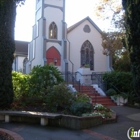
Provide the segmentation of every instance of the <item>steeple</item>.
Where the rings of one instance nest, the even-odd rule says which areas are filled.
[[[60,71],[65,71],[65,61],[67,52],[66,45],[66,40],[67,26],[65,22],[65,0],[36,0],[35,22],[35,24],[33,27],[33,36],[32,41],[29,45],[29,52],[30,57],[29,58],[31,69],[36,65],[43,65],[51,63],[55,62],[53,61],[57,59],[58,59],[57,67],[59,67]],[[49,54],[48,52],[49,50]]]

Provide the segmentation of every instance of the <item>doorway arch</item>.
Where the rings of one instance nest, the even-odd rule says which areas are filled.
[[[59,51],[53,46],[47,50],[46,53],[47,64],[53,63],[54,65],[59,66],[61,65],[61,57]]]

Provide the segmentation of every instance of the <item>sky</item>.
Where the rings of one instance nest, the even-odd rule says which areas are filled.
[[[74,24],[79,21],[88,16],[97,24],[97,26],[103,30],[106,26],[105,21],[103,25],[103,21],[99,20],[97,20],[97,18],[94,13],[94,9],[93,11],[95,5],[98,0],[66,0],[66,11],[65,20],[66,22],[68,27]],[[26,0],[25,4],[24,5],[20,7],[18,5],[17,9],[17,13],[15,27],[15,40],[27,41],[31,41],[32,37],[32,26],[34,25],[35,21],[35,1],[37,0]]]

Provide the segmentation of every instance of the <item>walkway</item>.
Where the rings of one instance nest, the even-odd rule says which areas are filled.
[[[126,107],[114,106],[116,107],[111,107],[118,115],[118,122],[116,123],[110,124],[106,124],[94,127],[89,129],[83,130],[78,130],[80,131],[67,129],[61,128],[52,127],[44,126],[46,127],[41,126],[38,124],[31,124],[13,123],[8,123],[0,122],[0,128],[9,129],[7,130],[13,131],[20,135],[25,139],[23,140],[128,140],[127,135],[127,131],[130,127],[134,127],[136,131],[140,129],[140,109],[130,108],[131,107]]]

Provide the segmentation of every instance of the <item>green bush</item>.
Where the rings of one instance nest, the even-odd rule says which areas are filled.
[[[107,90],[106,93],[107,96],[112,96],[117,94],[117,92],[112,88],[111,88]]]
[[[68,110],[75,99],[74,95],[67,87],[63,82],[62,84],[56,85],[53,86],[48,88],[47,91],[48,93],[46,97],[46,105],[49,110],[50,111],[55,112],[64,110]]]
[[[26,75],[19,72],[12,71],[12,79],[14,94],[14,98],[17,99],[21,99],[19,98],[24,97],[28,95],[29,85],[29,83],[30,75]]]
[[[103,76],[104,81],[107,83],[107,90],[111,88],[115,89],[117,92],[123,92],[127,93],[132,91],[133,90],[132,87],[132,76],[130,72],[120,72],[112,71],[114,72],[107,73],[106,72]]]
[[[35,66],[32,70],[30,74],[31,77],[29,83],[30,84],[29,87],[30,87],[29,90],[30,94],[33,95],[39,96],[42,95],[42,97],[45,93],[48,86],[52,87],[53,85],[57,85],[62,82],[63,82],[63,79],[60,72],[57,68],[52,65],[47,65],[43,66],[37,65],[39,66]]]
[[[85,94],[81,93],[83,94],[79,93],[76,93],[75,96],[76,97],[75,100],[77,102],[90,102],[90,101],[89,97]]]
[[[93,108],[92,104],[91,104],[88,102],[75,102],[71,105],[70,110],[73,115],[80,116],[82,116],[82,114],[87,113],[91,113],[91,112]]]

